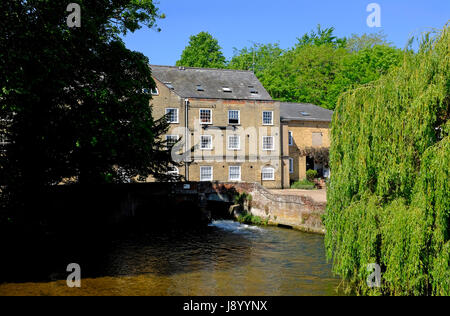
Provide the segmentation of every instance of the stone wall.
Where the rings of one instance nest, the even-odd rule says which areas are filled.
[[[326,203],[315,202],[311,198],[304,196],[298,196],[280,195],[272,194],[260,185],[255,183],[253,184],[249,183],[235,184],[230,183],[228,184],[219,184],[216,186],[224,186],[230,190],[233,188],[240,193],[245,192],[252,195],[252,200],[247,210],[254,216],[258,216],[265,220],[268,220],[270,225],[281,225],[290,227],[302,231],[324,234],[325,232],[321,217],[325,213]]]

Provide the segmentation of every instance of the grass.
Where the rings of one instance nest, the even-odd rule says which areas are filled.
[[[243,215],[239,215],[238,219],[237,217],[238,222],[246,224],[251,224],[261,226],[267,226],[268,224],[268,220],[264,220],[260,217],[259,216],[255,216],[249,213],[247,213]]]
[[[315,188],[315,184],[314,183],[309,181],[306,179],[295,182],[291,185],[291,189],[297,189],[312,190]]]

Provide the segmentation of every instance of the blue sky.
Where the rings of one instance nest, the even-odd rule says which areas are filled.
[[[202,31],[210,32],[219,42],[227,59],[232,57],[234,47],[239,48],[252,45],[252,41],[258,43],[279,43],[282,48],[292,47],[296,42],[296,38],[313,29],[319,24],[325,27],[336,27],[335,34],[339,36],[349,36],[353,33],[359,34],[376,32],[382,29],[388,36],[388,40],[398,47],[403,48],[411,34],[418,34],[431,28],[441,28],[450,20],[450,0],[274,0],[160,0],[159,7],[161,12],[166,14],[167,18],[158,22],[162,29],[159,33],[153,30],[142,29],[123,38],[128,48],[146,54],[152,64],[165,65],[174,65],[179,58],[182,51],[188,43],[189,37]],[[375,2],[381,6],[381,28],[371,28],[367,26],[366,20],[370,13],[366,11],[367,5]]]

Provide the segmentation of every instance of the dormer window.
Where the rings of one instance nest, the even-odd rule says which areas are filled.
[[[228,87],[222,87],[222,91],[226,93],[232,93],[232,89]]]
[[[254,86],[248,86],[249,89],[251,94],[254,95],[258,95],[258,91],[256,90]]]
[[[201,92],[204,91],[204,87],[203,89],[202,85],[197,85],[196,88],[196,90]]]

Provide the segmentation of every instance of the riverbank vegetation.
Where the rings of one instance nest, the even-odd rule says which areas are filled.
[[[347,92],[340,97],[334,115],[332,127],[332,145],[330,151],[331,179],[328,191],[328,203],[325,223],[327,232],[325,241],[328,257],[332,259],[334,272],[342,277],[361,294],[408,295],[450,295],[450,137],[450,56],[449,52],[450,31],[447,25],[440,33],[433,36],[424,34],[418,53],[408,51],[403,56],[401,65],[378,80]],[[369,289],[365,280],[373,270],[368,271],[368,264],[378,264],[381,268],[381,287]]]
[[[172,164],[170,150],[160,138],[169,129],[165,118],[159,120],[153,119],[149,101],[151,97],[150,92],[155,86],[148,64],[148,58],[141,54],[127,49],[120,36],[145,26],[157,30],[156,20],[164,17],[151,0],[137,1],[82,1],[80,5],[82,14],[82,28],[69,28],[66,22],[66,2],[41,0],[25,1],[6,0],[0,3],[0,19],[2,23],[0,34],[0,124],[0,139],[2,143],[0,155],[0,223],[18,220],[30,219],[30,212],[21,218],[15,210],[33,209],[36,216],[39,200],[46,189],[64,180],[79,184],[121,183],[135,178],[144,179],[149,176],[164,177]]]

